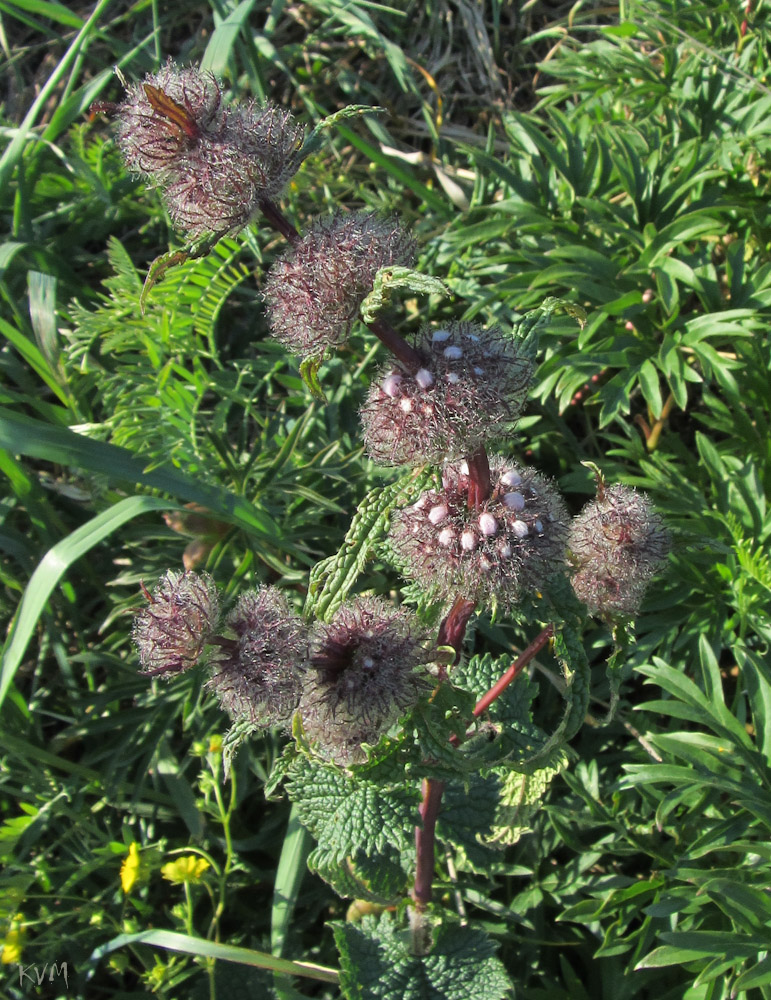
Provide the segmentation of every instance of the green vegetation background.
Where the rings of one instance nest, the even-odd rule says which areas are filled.
[[[586,636],[596,675],[592,716],[572,744],[573,758],[518,843],[499,854],[481,882],[461,869],[445,902],[462,905],[493,937],[520,997],[529,1000],[712,1000],[771,997],[771,640],[769,559],[771,232],[768,207],[771,122],[768,4],[737,1],[586,3],[449,0],[380,4],[339,0],[68,3],[0,0],[0,40],[5,64],[0,195],[4,240],[0,245],[0,569],[7,634],[1,673],[0,920],[7,994],[22,998],[15,963],[69,962],[69,997],[267,996],[264,974],[220,961],[212,975],[183,953],[127,942],[119,936],[155,927],[334,967],[338,961],[326,919],[345,916],[346,905],[305,868],[306,842],[285,801],[266,802],[262,790],[281,740],[258,738],[237,759],[234,786],[223,782],[216,742],[228,726],[195,674],[161,686],[139,676],[128,633],[141,588],[187,557],[206,567],[231,596],[263,581],[279,582],[301,603],[310,567],[336,550],[359,500],[386,476],[362,457],[356,412],[381,351],[364,329],[321,371],[328,404],[311,401],[292,358],[267,337],[259,288],[282,243],[261,224],[170,274],[151,291],[144,316],[137,304],[148,263],[177,242],[156,195],[125,174],[104,120],[86,120],[92,101],[121,99],[113,64],[137,80],[170,55],[222,75],[229,96],[274,99],[310,125],[348,103],[378,105],[387,113],[337,127],[323,151],[304,164],[284,202],[298,224],[341,205],[396,212],[421,240],[420,268],[447,281],[454,299],[400,302],[392,314],[404,332],[447,316],[509,325],[549,294],[571,299],[588,311],[583,329],[566,315],[548,326],[532,401],[511,451],[556,478],[575,512],[593,492],[583,460],[596,461],[608,478],[645,488],[676,534],[675,552],[650,592],[627,663],[621,705],[613,723],[601,728],[608,635],[599,627]],[[516,652],[528,637],[506,622],[479,622],[476,651]],[[537,716],[547,726],[560,710],[548,657],[537,671]],[[202,878],[184,883],[161,878],[160,865],[191,854],[211,862]],[[280,984],[281,996],[337,996],[329,983],[296,979]],[[362,585],[385,594],[399,583],[376,561]],[[128,894],[119,875],[135,843],[143,866]],[[196,520],[187,503],[213,512]]]

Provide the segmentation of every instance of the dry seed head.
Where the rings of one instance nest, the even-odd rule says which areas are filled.
[[[363,743],[373,744],[430,686],[427,673],[419,669],[429,658],[426,641],[414,616],[404,608],[396,608],[377,597],[360,597],[340,608],[331,623],[316,625],[311,648],[310,667],[306,676],[300,707],[305,733],[324,755],[342,765],[364,760]]]
[[[397,565],[405,576],[415,580],[425,591],[443,601],[461,595],[484,607],[494,604],[510,609],[522,593],[541,590],[551,576],[565,569],[564,555],[569,514],[556,489],[535,471],[499,457],[490,458],[492,491],[479,510],[468,508],[469,476],[465,463],[445,467],[442,488],[429,490],[415,504],[394,513],[388,540]]]
[[[645,495],[623,485],[609,487],[601,486],[597,499],[587,504],[571,525],[568,542],[569,561],[573,569],[571,580],[576,594],[586,605],[591,614],[610,620],[636,617],[649,581],[661,565],[670,548],[669,532]]]
[[[451,323],[440,330],[424,329],[414,344],[425,364],[414,376],[395,364],[383,369],[373,383],[361,413],[367,453],[379,465],[420,465],[454,461],[496,438],[511,433],[523,407],[533,372],[532,361],[518,355],[516,344],[505,338],[497,327],[486,330],[471,323]]]
[[[213,675],[208,685],[216,694],[221,706],[235,722],[245,721],[257,727],[288,726],[299,702],[301,686],[301,677],[307,653],[307,627],[300,617],[291,611],[284,595],[275,587],[263,587],[242,595],[226,622],[228,629],[236,635],[235,641],[224,641],[217,651]]]
[[[148,594],[149,602],[134,618],[132,638],[137,648],[143,673],[150,675],[170,676],[184,671],[196,665],[217,626],[219,615],[219,605],[217,589],[212,578],[207,573],[177,572],[169,570],[161,579],[152,594]]]
[[[146,76],[144,83],[129,85],[126,98],[115,110],[117,141],[129,169],[143,175],[160,190],[174,224],[194,238],[209,233],[220,235],[239,231],[257,211],[261,198],[276,198],[298,166],[296,155],[303,131],[290,114],[272,105],[262,107],[253,102],[229,108],[222,104],[220,85],[212,75],[193,68],[181,69],[170,61],[157,73]]]
[[[361,303],[372,290],[377,270],[394,264],[408,266],[414,262],[416,247],[414,240],[402,230],[394,220],[378,218],[374,213],[358,213],[317,220],[303,238],[273,264],[264,292],[272,335],[293,353],[306,358],[321,358],[327,350],[345,342],[358,315]]]

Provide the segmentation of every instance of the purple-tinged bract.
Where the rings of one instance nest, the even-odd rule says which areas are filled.
[[[209,686],[215,693],[221,705],[235,722],[245,722],[255,727],[288,726],[299,702],[302,676],[307,654],[308,628],[300,616],[292,612],[284,595],[275,587],[264,587],[242,595],[226,622],[227,629],[237,637],[233,640],[223,639],[219,645]]]
[[[658,571],[670,548],[669,532],[645,495],[623,485],[606,487],[602,483],[596,500],[590,502],[572,522],[568,539],[569,561],[573,570],[571,578],[576,595],[586,604],[590,614],[610,621],[636,617],[650,578]]]
[[[523,407],[533,372],[532,361],[518,354],[516,343],[508,339],[496,327],[486,330],[472,323],[458,322],[433,331],[425,329],[414,344],[424,363],[417,373],[411,374],[396,363],[383,369],[371,387],[362,412],[365,446],[370,457],[379,465],[411,465],[434,464],[457,460],[505,434],[511,433]]]
[[[468,507],[469,476],[465,462],[444,468],[442,489],[429,489],[412,505],[392,514],[389,542],[396,564],[405,576],[416,581],[427,593],[444,602],[461,596],[485,607],[496,605],[510,610],[523,592],[532,593],[543,590],[550,577],[565,570],[565,548],[569,515],[556,489],[533,469],[523,468],[498,456],[490,459],[492,490],[478,510]]]
[[[160,190],[174,224],[191,237],[235,233],[246,225],[259,208],[260,200],[277,198],[299,164],[297,154],[303,131],[288,112],[271,105],[261,106],[253,102],[230,107],[223,104],[220,86],[214,75],[194,68],[182,69],[170,61],[158,72],[147,76],[142,84],[130,84],[124,101],[114,110],[118,144],[128,168],[141,175]]]
[[[137,647],[143,674],[168,676],[180,673],[196,665],[202,658],[204,650],[217,626],[219,615],[219,603],[216,585],[208,574],[168,571],[148,598],[150,603],[135,616],[131,637]]]
[[[405,609],[396,608],[379,598],[362,597],[342,606],[330,623],[316,625],[311,648],[310,665],[303,690],[300,709],[305,734],[323,755],[341,764],[361,762],[365,757],[362,743],[375,744],[383,733],[430,688],[429,674],[422,667],[430,658],[425,638],[414,616]]]
[[[409,266],[414,262],[416,244],[393,220],[380,218],[372,213],[356,213],[317,220],[303,238],[274,263],[266,283],[265,296],[272,335],[293,353],[309,359],[320,359],[326,351],[345,343],[359,314],[360,305],[373,288],[375,276],[381,268],[393,265]]]

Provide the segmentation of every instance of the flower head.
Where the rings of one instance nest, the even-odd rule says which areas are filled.
[[[412,375],[396,364],[383,369],[371,388],[362,412],[365,444],[371,458],[380,465],[425,464],[457,460],[505,433],[510,433],[524,405],[533,370],[532,361],[517,354],[516,345],[506,339],[497,328],[485,330],[477,325],[461,322],[434,331],[424,330],[414,345],[425,363]]]
[[[287,726],[299,702],[301,685],[301,671],[305,661],[307,645],[307,628],[302,619],[291,611],[284,595],[274,587],[263,587],[242,595],[226,623],[237,639],[222,641],[217,653],[214,673],[208,685],[216,694],[221,705],[235,721],[244,721],[256,727]]]
[[[317,220],[304,237],[273,265],[264,292],[273,336],[294,353],[306,358],[321,358],[326,350],[345,342],[358,315],[360,305],[373,288],[375,276],[381,268],[395,264],[409,266],[414,262],[416,244],[393,220],[381,219],[373,213],[356,213]]]
[[[490,460],[491,494],[476,510],[468,507],[469,478],[466,463],[445,467],[442,488],[427,490],[415,504],[394,513],[388,540],[396,562],[404,575],[416,581],[426,592],[443,601],[461,595],[483,606],[498,604],[508,609],[514,605],[522,592],[540,591],[551,576],[563,569],[568,517],[567,509],[554,487],[534,470],[522,467],[496,456]]]
[[[204,649],[217,626],[219,615],[219,603],[216,585],[208,574],[202,573],[167,571],[152,594],[146,593],[150,603],[135,616],[131,638],[137,647],[143,672],[149,675],[171,675],[182,672],[194,666],[202,657]]]
[[[299,164],[296,155],[303,131],[289,113],[271,105],[263,106],[253,103],[228,108],[223,104],[220,85],[213,75],[194,68],[182,69],[170,61],[158,72],[147,76],[142,84],[129,84],[125,100],[112,111],[117,124],[116,137],[128,168],[143,176],[160,189],[173,223],[192,237],[238,232],[258,210],[260,199],[277,197]]]
[[[573,570],[571,580],[576,594],[586,605],[591,614],[611,620],[635,617],[648,584],[670,550],[670,535],[646,496],[622,485],[606,487],[601,483],[596,500],[587,504],[571,525],[568,542],[569,560]]]
[[[375,597],[360,597],[351,603],[343,605],[329,624],[317,624],[312,642],[310,664],[303,690],[300,711],[305,732],[324,754],[342,765],[364,759],[363,743],[374,743],[429,688],[428,675],[418,669],[429,659],[425,640],[412,614]]]
[[[163,878],[175,884],[191,883],[195,884],[200,882],[204,873],[211,867],[210,862],[204,858],[196,855],[185,855],[163,865],[160,870]]]

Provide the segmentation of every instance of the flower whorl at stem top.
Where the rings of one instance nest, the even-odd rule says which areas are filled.
[[[496,456],[490,459],[492,492],[477,510],[468,507],[469,476],[466,462],[444,468],[442,489],[426,490],[416,503],[392,514],[389,542],[397,566],[405,576],[415,580],[426,592],[443,601],[460,595],[485,607],[494,603],[511,609],[521,593],[541,590],[552,575],[566,568],[564,558],[569,513],[555,488],[534,470]]]
[[[373,288],[375,276],[381,268],[392,265],[410,266],[414,261],[417,244],[392,220],[378,218],[374,213],[355,213],[316,220],[304,237],[275,262],[267,279],[264,293],[272,335],[295,354],[310,359],[322,358],[326,350],[345,342],[358,315],[360,305]]]
[[[304,131],[289,113],[271,105],[261,107],[255,101],[228,108],[222,104],[220,85],[212,74],[193,68],[182,69],[170,61],[156,73],[148,75],[142,84],[128,84],[125,100],[111,112],[117,122],[116,137],[128,169],[144,176],[160,190],[174,223],[191,237],[238,232],[258,210],[260,199],[277,197],[299,165],[296,154]]]
[[[324,755],[342,765],[364,760],[363,743],[374,744],[384,732],[430,688],[428,674],[417,669],[430,659],[425,636],[421,633],[414,615],[403,608],[396,608],[378,597],[360,597],[340,608],[330,624],[317,623],[311,646],[310,664],[299,708],[305,733]]]
[[[372,460],[381,465],[435,464],[459,459],[512,429],[523,407],[533,372],[532,361],[517,354],[516,345],[506,339],[497,328],[486,330],[474,324],[459,322],[434,331],[424,329],[414,345],[425,363],[416,374],[410,374],[398,365],[387,366],[373,383],[361,412],[366,449]]]
[[[645,495],[621,484],[607,487],[601,482],[596,500],[587,504],[571,525],[568,542],[569,561],[573,568],[572,582],[576,595],[586,604],[590,614],[611,620],[636,616],[649,581],[661,565],[670,548],[670,535]]]
[[[288,726],[300,700],[301,680],[307,654],[308,629],[301,617],[291,611],[284,595],[275,588],[266,586],[243,594],[226,621],[226,627],[237,635],[235,640],[220,639],[215,657],[213,675],[208,685],[216,694],[222,708],[226,710],[235,722],[244,721],[256,727]]]
[[[219,603],[216,585],[208,574],[168,571],[161,579],[152,594],[146,593],[150,603],[135,616],[132,632],[132,638],[137,648],[143,672],[149,675],[170,675],[182,672],[192,667],[199,661],[217,626],[219,618]]]

